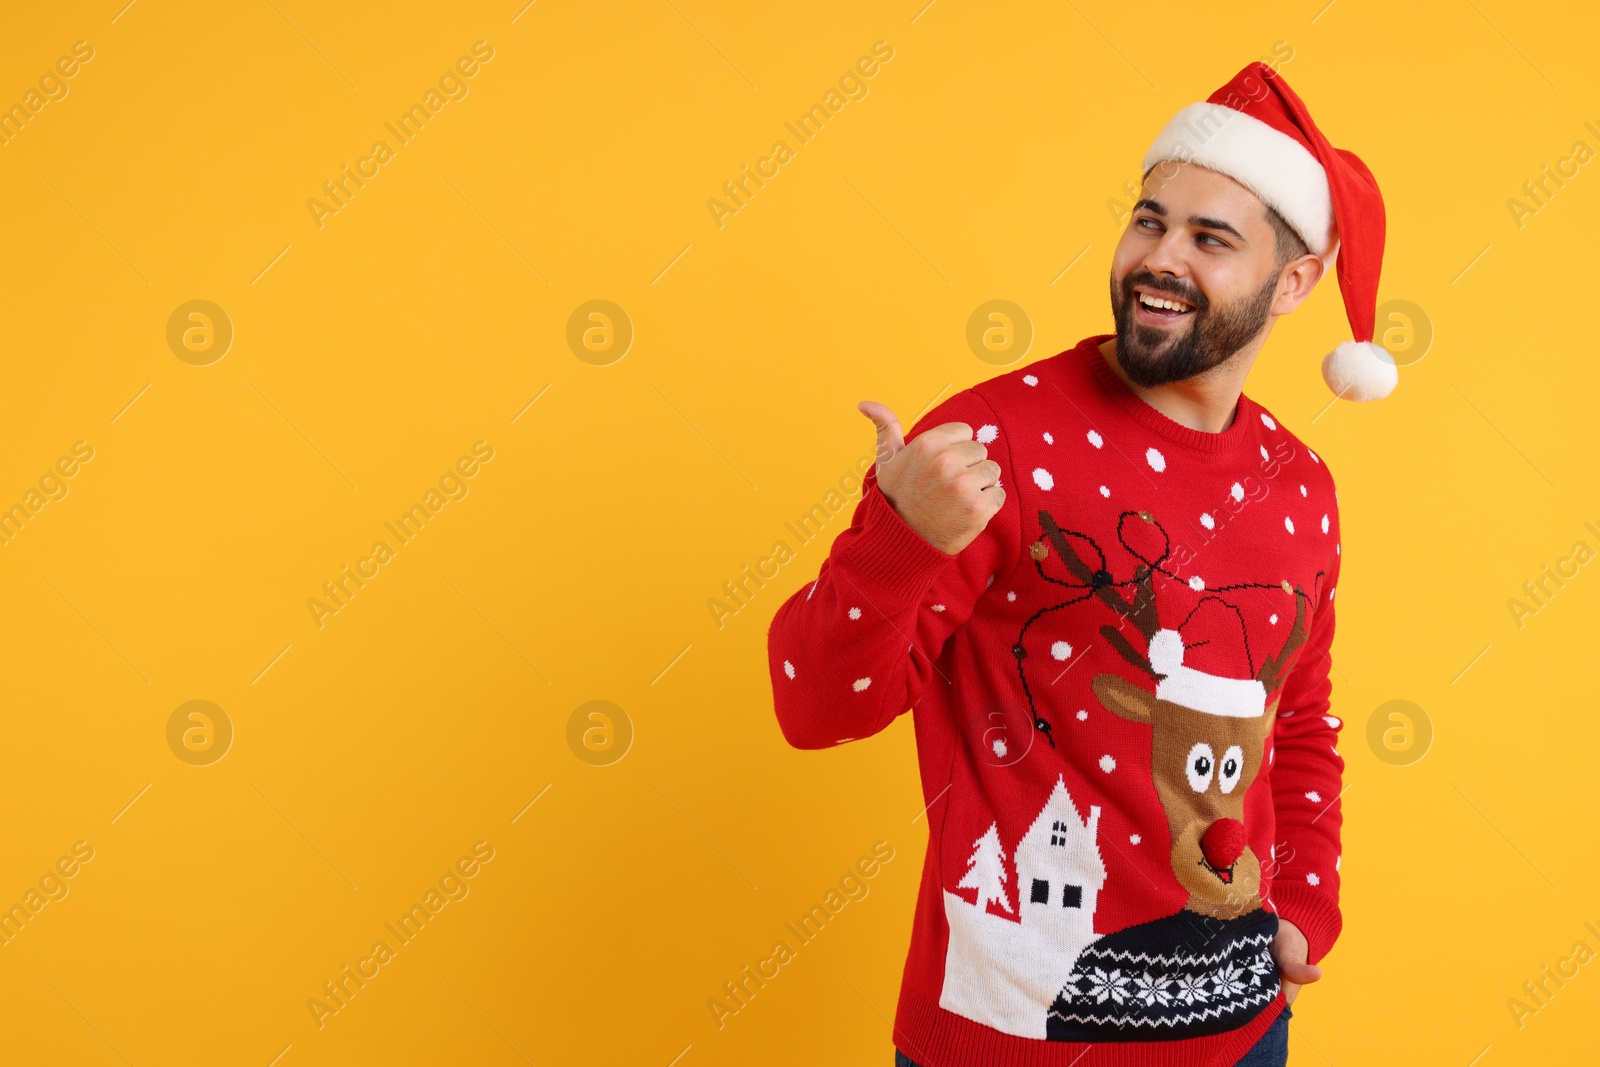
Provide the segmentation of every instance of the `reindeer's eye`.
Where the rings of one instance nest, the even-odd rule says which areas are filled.
[[[1214,754],[1210,746],[1203,742],[1197,742],[1188,753],[1186,771],[1189,783],[1195,792],[1202,793],[1208,789],[1214,770]]]
[[[1230,793],[1237,784],[1241,776],[1243,767],[1243,755],[1242,748],[1237,745],[1232,745],[1224,753],[1219,770],[1218,778],[1221,791],[1225,794]]]

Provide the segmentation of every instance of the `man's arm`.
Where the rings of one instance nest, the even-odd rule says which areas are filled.
[[[966,622],[994,576],[1008,574],[1020,555],[1021,526],[1017,496],[1004,492],[1011,470],[1008,446],[999,433],[999,419],[985,401],[969,388],[931,410],[903,441],[892,415],[878,404],[865,411],[878,425],[879,459],[867,473],[851,526],[835,540],[815,582],[795,592],[776,612],[768,632],[769,663],[777,717],[785,739],[796,748],[817,749],[874,735],[915,703],[936,670],[934,664],[950,634]]]
[[[1335,630],[1334,600],[1341,558],[1337,553],[1331,570],[1318,585],[1319,605],[1311,634],[1284,686],[1274,729],[1274,750],[1270,778],[1277,823],[1276,865],[1270,894],[1280,917],[1294,924],[1307,939],[1307,964],[1315,964],[1330,951],[1341,930],[1338,866],[1342,820],[1340,799],[1344,761],[1335,748],[1343,722],[1330,712],[1330,652]]]

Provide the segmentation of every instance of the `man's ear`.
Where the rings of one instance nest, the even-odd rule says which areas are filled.
[[[1293,311],[1307,298],[1325,272],[1326,264],[1320,256],[1308,253],[1287,263],[1281,271],[1278,295],[1269,312],[1274,315],[1282,315]]]

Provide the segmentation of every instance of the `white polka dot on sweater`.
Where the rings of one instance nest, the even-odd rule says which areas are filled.
[[[1108,498],[1110,495],[1110,491],[1108,487],[1104,485],[1100,485],[1099,491],[1102,497]]]
[[[1314,872],[1307,872],[1306,879],[1309,884],[1314,886],[1320,884],[1320,877]]]
[[[1314,451],[1313,451],[1308,448],[1307,451],[1308,454],[1313,461],[1320,464],[1320,460]]]
[[[1284,520],[1285,526],[1288,532],[1292,535],[1295,532],[1292,518],[1286,516]]]
[[[1063,661],[1067,659],[1071,656],[1072,650],[1071,645],[1065,641],[1056,641],[1051,646],[1050,652],[1053,658],[1059,661]]]
[[[1140,843],[1142,839],[1140,834],[1135,833],[1130,835],[1129,839],[1130,843],[1136,845]]]
[[[1028,374],[1023,376],[1022,380],[1031,387],[1037,385],[1039,380],[1034,374]]]
[[[1007,600],[1010,602],[1014,602],[1017,598],[1017,594],[1013,591],[1008,591],[1007,596]]]
[[[1044,441],[1048,444],[1054,444],[1053,434],[1044,431],[1043,436]]]
[[[1321,531],[1325,534],[1329,532],[1330,523],[1328,514],[1323,514],[1321,521]]]
[[[1243,500],[1245,494],[1242,486],[1239,482],[1235,482],[1230,489],[1230,495],[1236,500]]]
[[[1308,496],[1307,486],[1301,485],[1299,486],[1302,497]]]
[[[1340,868],[1340,863],[1342,859],[1342,854],[1336,857],[1335,869],[1337,872]]]
[[[852,620],[859,620],[862,613],[860,607],[851,607],[848,612],[848,617]]]
[[[1277,424],[1269,415],[1263,412],[1260,414],[1261,422],[1270,429],[1277,429]]]
[[[1276,625],[1279,616],[1275,613],[1269,617],[1269,624]]]
[[[1203,512],[1200,516],[1200,522],[1208,530],[1215,528],[1215,521],[1212,515]]]
[[[1103,438],[1097,431],[1090,429],[1086,435],[1088,441],[1095,447],[1100,449],[1103,445]]]
[[[1146,458],[1151,468],[1159,472],[1164,471],[1166,466],[1164,457],[1160,451],[1153,447],[1147,448]]]
[[[992,745],[992,750],[997,758],[1004,758],[1008,750],[1004,738],[996,738]]]
[[[975,435],[975,440],[986,445],[996,440],[998,433],[998,427],[992,424],[985,424],[978,429]]]
[[[1263,444],[1259,449],[1263,463],[1270,463],[1270,454]]]
[[[1339,729],[1341,725],[1341,720],[1337,717],[1329,715],[1323,717],[1326,723],[1331,727],[1335,729]]]
[[[1107,753],[1099,759],[1099,766],[1104,772],[1109,773],[1116,768],[1116,759]]]
[[[1076,718],[1080,721],[1085,721],[1088,717],[1088,712],[1084,709],[1080,709],[1076,714]]]
[[[1205,588],[1204,580],[1200,576],[1196,575],[1189,579],[1188,584],[1191,588],[1197,591],[1201,590]]]
[[[783,663],[783,668],[787,677],[792,680],[795,678],[795,669],[791,661],[785,660]]]
[[[867,689],[870,685],[872,681],[870,677],[864,677],[856,680],[853,684],[854,691],[861,692]]]
[[[946,610],[946,606],[941,603],[932,604],[930,610],[937,612],[943,612]]]
[[[1054,479],[1050,472],[1042,468],[1035,468],[1032,473],[1033,480],[1038,487],[1043,490],[1048,491],[1052,489],[1054,484]]]
[[[1305,792],[1305,797],[1312,802],[1320,802],[1321,800],[1320,793],[1314,790]]]

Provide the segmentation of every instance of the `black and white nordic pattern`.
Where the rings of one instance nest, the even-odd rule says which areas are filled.
[[[1103,936],[1082,950],[1047,1019],[1047,1036],[1054,1041],[1141,1041],[1191,1038],[1233,1030],[1249,1022],[1276,997],[1281,984],[1269,949],[1279,927],[1276,914],[1260,909],[1235,919],[1221,920],[1185,911]]]

